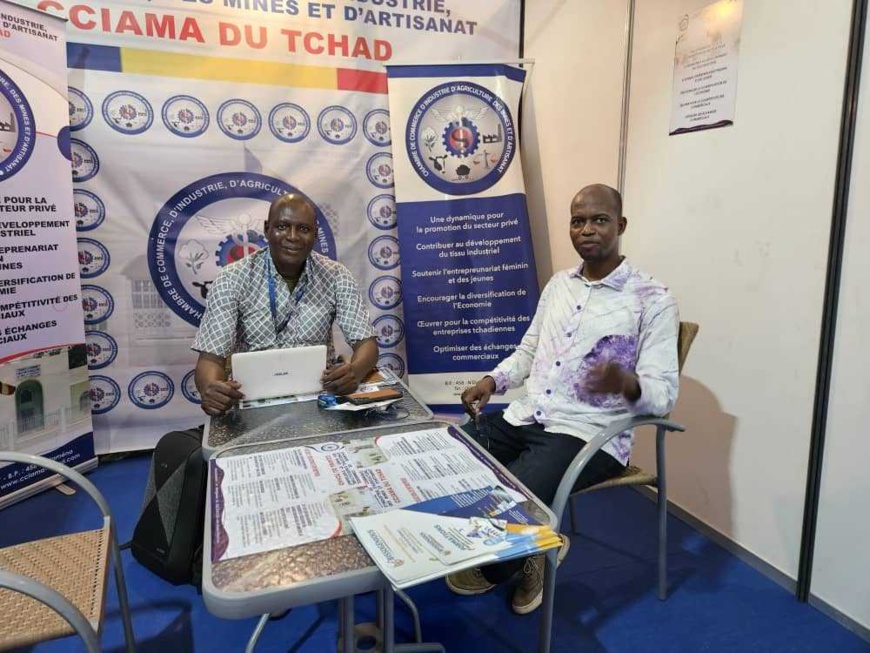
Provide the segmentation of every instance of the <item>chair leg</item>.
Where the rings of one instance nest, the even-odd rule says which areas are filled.
[[[134,653],[135,649],[135,638],[132,626],[132,622],[122,564],[116,531],[113,522],[110,526],[110,545],[112,553],[112,559],[122,621],[127,653]]]
[[[667,519],[668,515],[667,506],[667,491],[665,457],[665,437],[666,433],[663,427],[659,426],[657,432],[656,452],[657,460],[657,475],[658,535],[658,595],[660,600],[664,601],[667,597]]]
[[[245,648],[245,653],[253,653],[257,643],[271,615],[269,614],[263,614],[260,618]]]
[[[421,623],[418,609],[417,608],[411,597],[401,590],[396,589],[394,592],[406,605],[411,612],[414,625],[415,639],[416,643],[422,643],[422,636]]]

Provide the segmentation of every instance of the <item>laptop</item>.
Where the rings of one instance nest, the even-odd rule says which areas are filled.
[[[238,353],[232,355],[232,377],[241,384],[246,403],[262,400],[290,396],[316,394],[322,391],[321,376],[326,367],[327,349],[325,345],[307,346]]]

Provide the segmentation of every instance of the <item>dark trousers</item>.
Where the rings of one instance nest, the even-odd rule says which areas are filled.
[[[546,432],[541,424],[513,426],[503,418],[503,411],[485,415],[479,428],[472,420],[462,428],[486,449],[536,496],[543,502],[549,505],[554,499],[559,484],[565,471],[586,442],[575,436]],[[581,473],[574,487],[575,491],[602,482],[623,472],[624,468],[617,460],[604,451],[598,451]],[[500,583],[512,577],[524,564],[523,558],[498,563],[482,568],[483,575],[490,583]]]

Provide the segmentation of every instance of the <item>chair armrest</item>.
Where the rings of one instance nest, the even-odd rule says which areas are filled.
[[[86,492],[98,506],[105,518],[111,518],[110,508],[103,496],[95,486],[81,474],[67,466],[44,457],[8,451],[0,451],[0,462],[12,462],[38,466],[53,472],[72,482]]]
[[[22,594],[36,600],[52,609],[68,622],[84,641],[88,651],[100,651],[100,643],[95,628],[74,604],[54,589],[32,578],[0,569],[0,587]]]
[[[560,524],[563,513],[572,490],[580,474],[591,459],[607,443],[622,433],[640,426],[653,425],[665,431],[677,431],[682,432],[686,429],[681,425],[664,418],[649,416],[636,416],[615,422],[592,438],[577,454],[563,475],[552,503],[551,508]]]

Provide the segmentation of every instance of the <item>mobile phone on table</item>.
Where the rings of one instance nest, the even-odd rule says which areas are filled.
[[[363,405],[393,399],[399,399],[403,397],[403,391],[395,389],[383,389],[378,391],[353,393],[346,396],[347,401],[355,405]]]

